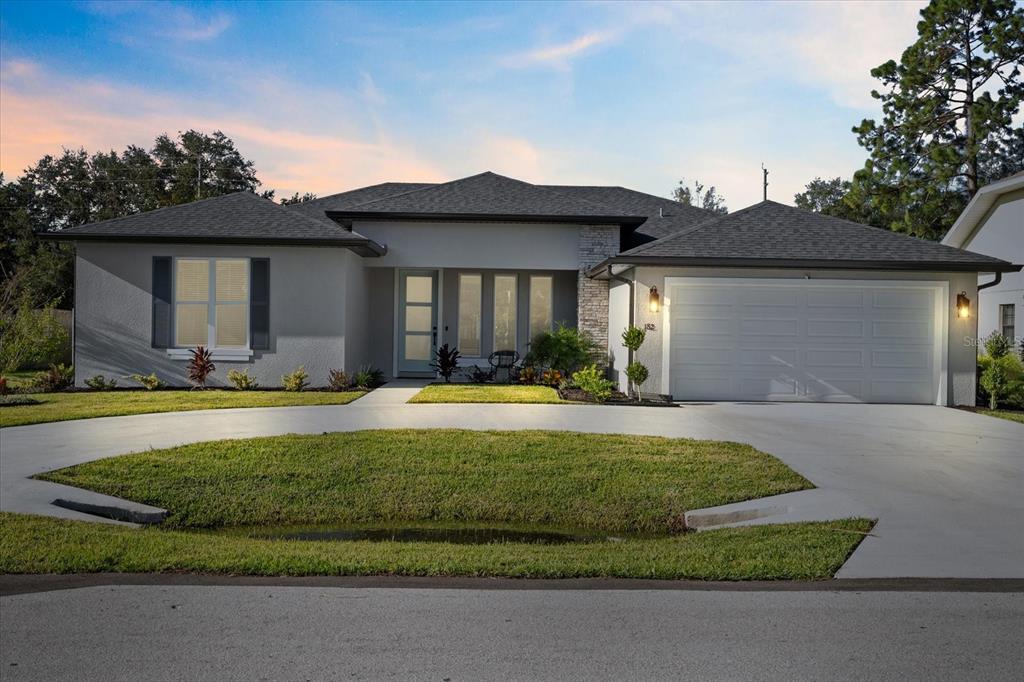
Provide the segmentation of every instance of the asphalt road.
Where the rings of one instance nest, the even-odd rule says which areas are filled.
[[[553,679],[564,680],[623,679],[907,679],[1018,680],[1024,667],[1024,594],[1019,592],[753,591],[401,589],[266,586],[110,585],[12,595],[0,599],[0,676],[5,680],[313,680],[338,679],[467,680]]]

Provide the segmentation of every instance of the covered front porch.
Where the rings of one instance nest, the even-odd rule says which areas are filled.
[[[577,270],[367,267],[369,299],[369,361],[391,377],[433,377],[434,371],[430,366],[437,348],[445,344],[460,349],[462,366],[486,366],[491,352],[513,350],[523,356],[528,352],[531,339],[561,323],[572,326],[577,325]]]

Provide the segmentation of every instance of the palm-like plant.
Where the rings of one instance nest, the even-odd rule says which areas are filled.
[[[192,356],[187,366],[188,378],[193,384],[195,389],[205,389],[207,380],[210,374],[214,372],[216,368],[212,360],[212,354],[208,349],[201,345],[190,352]]]

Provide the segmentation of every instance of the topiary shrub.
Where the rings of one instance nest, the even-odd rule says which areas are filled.
[[[994,331],[986,337],[983,342],[986,355],[994,359],[997,359],[1005,356],[1013,350],[1013,343],[997,331]]]
[[[644,364],[634,361],[626,367],[625,374],[635,389],[636,396],[638,403],[641,399],[641,386],[649,377],[649,370]]]
[[[592,364],[579,370],[572,375],[572,378],[577,387],[590,395],[595,401],[602,403],[608,400],[612,395],[615,385],[614,383],[606,378],[603,370],[598,368],[597,364]]]
[[[309,385],[308,374],[303,366],[299,366],[293,373],[281,376],[283,389],[292,392],[300,392],[306,389]]]
[[[236,369],[232,369],[228,371],[227,376],[228,381],[238,390],[252,390],[258,388],[259,384],[249,373],[249,369],[247,367],[243,372]]]
[[[212,360],[212,354],[208,349],[201,345],[191,351],[191,358],[188,363],[187,368],[188,379],[192,383],[194,388],[201,390],[206,388],[206,383],[210,375],[215,371],[216,367]]]

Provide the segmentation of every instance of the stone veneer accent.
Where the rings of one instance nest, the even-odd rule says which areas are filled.
[[[585,272],[607,258],[618,254],[620,250],[620,227],[613,225],[604,225],[592,226],[588,225],[580,227],[579,242],[579,264],[577,298],[577,321],[579,329],[589,332],[602,347],[608,348],[608,305],[609,287],[607,281],[590,279],[585,276]]]

